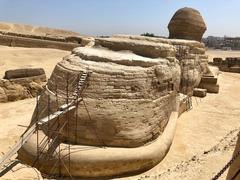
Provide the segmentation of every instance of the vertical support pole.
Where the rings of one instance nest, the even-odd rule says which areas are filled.
[[[70,123],[69,118],[69,114],[68,110],[69,112],[69,107],[68,107],[66,115],[67,117],[67,135],[69,139],[70,135]],[[66,89],[67,95],[67,102],[66,102],[68,105],[69,101],[69,73],[67,73],[67,85]],[[70,144],[68,141],[68,170],[70,174]]]
[[[57,109],[59,107],[58,96],[58,87],[56,83],[55,88],[55,93],[56,105]]]
[[[58,149],[58,177],[61,178],[61,154],[60,156],[61,152],[61,144],[59,144]],[[58,110],[59,106],[58,93],[58,88],[57,83],[55,89],[56,95],[55,93],[56,97],[55,97],[56,99],[56,106]],[[58,115],[57,120],[57,130],[61,129],[60,128],[60,119]],[[60,137],[58,138],[61,139],[61,135],[60,132],[55,132],[59,134],[55,134]]]
[[[48,135],[47,139],[48,137],[47,143],[48,149],[49,151],[50,145],[49,146],[50,143],[50,132],[49,134],[50,130],[49,127],[50,129],[49,125],[50,117],[50,112],[51,110],[50,107],[51,109],[50,104],[50,95],[48,95],[48,106],[47,104],[48,108],[47,106],[48,112],[48,116],[47,129],[47,137]]]
[[[39,158],[39,93],[37,93],[36,100],[37,101],[36,104],[37,102],[36,107],[36,127],[37,141],[37,158]]]
[[[79,103],[77,101],[76,106],[76,110],[75,125],[75,143],[77,143],[78,129],[78,109],[79,105],[78,107]],[[77,89],[76,94],[76,99],[80,98],[79,97],[79,93],[78,95],[79,88],[80,74],[78,74],[76,89]]]
[[[187,95],[187,79],[186,75],[187,71],[187,67],[183,62],[183,71],[184,79],[183,83],[185,83],[183,85],[184,89],[183,90],[183,94]]]

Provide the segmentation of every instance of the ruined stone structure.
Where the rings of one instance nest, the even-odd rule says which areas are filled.
[[[3,32],[0,31],[0,45],[2,45],[14,47],[19,47],[40,48],[50,48],[64,50],[70,51],[74,48],[87,45],[88,44],[92,42],[93,38],[80,36],[59,37],[45,36],[34,35],[24,34],[15,33]]]
[[[86,46],[88,44],[92,42],[93,38],[85,36],[81,36],[80,34],[69,31],[49,28],[39,27],[35,27],[27,25],[13,24],[4,23],[0,23],[0,45],[10,46],[14,47],[18,47],[41,48],[51,48],[71,51],[74,48],[82,46]]]
[[[94,47],[84,47],[73,49],[72,54],[64,58],[55,68],[48,83],[46,91],[41,95],[39,104],[38,117],[37,117],[37,110],[35,110],[31,124],[48,115],[48,110],[45,108],[50,102],[51,112],[57,111],[57,103],[64,104],[66,100],[66,77],[71,77],[69,80],[69,96],[71,100],[78,77],[83,72],[90,71],[87,87],[82,94],[87,110],[87,112],[83,103],[80,103],[77,110],[69,113],[69,128],[64,128],[61,134],[61,145],[64,142],[75,144],[75,148],[83,148],[84,145],[99,146],[105,146],[107,149],[98,149],[94,150],[96,154],[101,153],[97,158],[95,154],[94,161],[87,163],[82,163],[89,157],[88,155],[72,154],[71,168],[71,174],[75,176],[107,176],[142,170],[150,167],[160,161],[164,156],[171,143],[171,137],[166,143],[165,139],[164,151],[160,149],[153,152],[144,152],[142,148],[149,148],[159,141],[157,140],[162,137],[169,122],[170,117],[175,121],[172,113],[177,111],[177,92],[180,82],[180,67],[176,58],[174,58],[175,52],[175,48],[168,44],[148,42],[133,40],[125,40],[125,46],[120,45],[124,39],[112,39],[96,39],[96,43]],[[34,135],[23,148],[19,151],[19,158],[25,162],[31,164],[37,156],[35,146],[36,141]],[[38,167],[42,172],[55,174],[59,172],[55,169],[51,172],[48,170],[54,165],[50,162],[46,163],[46,159],[41,159],[45,166]],[[136,150],[142,151],[142,160],[139,162],[139,155],[132,153]],[[120,47],[128,48],[129,52],[117,51]],[[113,155],[110,159],[101,154],[105,152]],[[62,173],[67,175],[66,169],[62,166]],[[172,137],[172,129],[170,133],[163,136]],[[61,98],[56,102],[56,93]],[[45,126],[42,133],[48,134]],[[125,155],[116,155],[123,151]],[[54,122],[48,124],[49,128]],[[52,158],[58,158],[54,154]],[[160,156],[155,160],[156,155]],[[144,53],[141,57],[139,53]],[[63,119],[60,123],[64,123]]]
[[[193,91],[194,88],[198,87],[202,77],[205,76],[213,76],[213,75],[208,66],[208,57],[205,53],[205,49],[204,44],[196,41],[184,40],[171,39],[157,38],[138,36],[121,35],[117,35],[113,37],[116,39],[121,39],[119,44],[119,48],[114,47],[119,51],[122,47],[122,50],[128,48],[128,47],[124,45],[124,41],[131,40],[156,43],[161,43],[165,45],[167,45],[174,49],[175,53],[171,55],[173,56],[177,59],[181,68],[181,79],[179,91],[184,94],[192,95]],[[110,43],[106,44],[102,43],[102,45],[107,47],[114,48],[111,44]],[[112,39],[107,39],[106,42],[111,40]],[[96,41],[96,45],[98,43],[97,39]],[[151,56],[154,57],[154,55]]]
[[[43,90],[46,83],[46,76],[44,70],[40,68],[30,69],[31,68],[27,69],[23,69],[11,70],[5,72],[5,77],[2,79],[0,79],[0,102],[4,102],[20,100],[22,99],[35,97],[36,96]]]
[[[183,39],[201,41],[202,39],[202,37],[207,28],[201,15],[200,12],[194,9],[185,7],[185,8],[180,9],[175,13],[170,22],[168,26],[169,32],[169,38],[174,39]]]
[[[179,102],[179,92],[192,95],[194,87],[198,87],[202,77],[211,74],[208,66],[203,44],[195,41],[160,39],[137,36],[119,35],[109,38],[96,38],[94,47],[80,47],[73,50],[71,55],[64,58],[55,68],[44,92],[40,98],[39,104],[34,113],[31,124],[36,123],[37,119],[41,119],[58,110],[59,106],[66,103],[66,98],[72,99],[79,76],[85,72],[90,72],[88,78],[87,85],[82,94],[84,101],[79,103],[76,110],[72,110],[67,114],[69,125],[61,130],[58,143],[54,148],[66,147],[60,154],[55,153],[49,154],[49,150],[40,151],[45,155],[38,157],[36,134],[31,137],[18,153],[19,159],[28,164],[32,164],[45,174],[58,175],[60,166],[62,175],[70,175],[62,163],[68,164],[72,176],[94,177],[118,175],[126,173],[146,170],[160,162],[165,155],[171,144],[178,114]],[[54,140],[57,135],[53,133],[58,130],[56,123],[62,125],[67,121],[65,116],[54,120],[42,126],[39,135],[41,141],[46,136]],[[92,150],[80,151],[90,147],[97,148]],[[59,164],[59,157],[63,158],[63,162]],[[69,151],[65,149],[71,144]],[[66,87],[67,81],[70,85]],[[38,163],[34,163],[38,158]]]
[[[229,57],[224,60],[221,58],[215,58],[213,59],[213,63],[212,63],[213,65],[218,67],[221,71],[230,72],[236,73],[240,73],[240,58],[238,57]]]
[[[214,73],[208,68],[208,58],[205,54],[204,45],[199,41],[204,31],[203,22],[199,13],[194,10],[185,8],[176,13],[170,24],[177,22],[177,26],[170,30],[170,37],[178,39],[152,38],[148,37],[125,35],[118,35],[108,38],[98,38],[87,40],[87,46],[73,49],[71,54],[67,56],[57,64],[45,88],[38,101],[29,127],[15,146],[13,152],[18,150],[18,159],[25,163],[35,167],[43,173],[60,177],[64,176],[79,177],[105,177],[140,172],[151,168],[160,162],[166,155],[171,145],[174,135],[177,117],[189,107],[188,99],[195,91],[210,92],[209,88],[200,91],[199,86],[217,85]],[[178,23],[187,18],[186,29],[179,29]],[[78,39],[74,36],[63,39],[78,43]],[[197,20],[196,24],[188,23],[192,19]],[[12,77],[12,73],[7,73],[5,77]],[[8,158],[8,154],[5,159],[0,161],[0,165]],[[185,101],[180,104],[180,100]]]

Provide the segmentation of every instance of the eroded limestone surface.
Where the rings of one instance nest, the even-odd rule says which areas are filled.
[[[184,7],[186,8],[182,8],[177,11],[172,18],[168,26],[169,32],[169,38],[174,39],[185,39],[192,40],[201,41],[203,35],[207,28],[202,16],[201,16],[200,12],[195,9]]]
[[[55,68],[48,83],[48,89],[52,92],[56,94],[56,85],[58,88],[57,93],[61,96],[66,96],[66,84],[67,76],[69,76],[69,96],[72,96],[79,74],[88,69],[92,71],[88,79],[88,85],[82,94],[91,118],[90,120],[83,104],[80,104],[77,112],[73,112],[70,116],[70,134],[68,134],[67,129],[63,132],[62,136],[73,143],[92,145],[101,145],[125,147],[135,147],[143,145],[157,138],[163,132],[171,113],[176,107],[176,92],[179,85],[180,67],[177,60],[171,62],[166,59],[160,58],[153,59],[137,55],[130,52],[123,52],[111,51],[105,48],[87,47],[81,47],[73,50],[72,54],[64,58]],[[46,107],[48,102],[48,90],[40,98],[40,110],[41,118],[47,116],[47,111]],[[56,105],[55,97],[51,97],[51,111],[54,112]],[[76,113],[79,117],[76,123]]]
[[[48,128],[56,129],[67,121],[69,125],[64,128],[59,137],[61,142],[55,147],[65,147],[69,144],[73,144],[74,149],[95,147],[93,151],[72,151],[71,172],[73,176],[97,177],[117,175],[149,169],[161,161],[170,147],[175,129],[179,105],[179,92],[186,94],[191,94],[194,88],[198,86],[203,76],[211,73],[208,66],[203,44],[196,41],[178,40],[172,40],[160,38],[151,38],[136,36],[119,35],[109,38],[96,38],[95,43],[86,47],[75,48],[70,55],[64,57],[62,61],[57,64],[48,82],[46,89],[40,98],[39,105],[36,109],[32,118],[32,124],[38,119],[45,117],[50,113],[56,112],[60,105],[67,103],[66,97],[72,98],[79,78],[84,72],[89,72],[87,84],[82,94],[84,101],[79,104],[76,110],[71,111],[64,116],[41,127],[41,136],[46,135],[53,139],[57,135],[48,132]],[[30,164],[38,157],[36,149],[36,135],[19,150],[19,159]],[[51,162],[41,157],[36,167],[46,174],[57,174],[58,170],[51,167],[57,159],[57,154],[50,154]],[[68,172],[61,167],[62,173],[68,177]],[[66,157],[66,149],[59,156]],[[49,158],[48,150],[42,152]],[[101,146],[106,148],[95,148]]]
[[[181,77],[180,92],[186,94],[192,94],[194,87],[198,87],[202,76],[207,75],[213,75],[209,69],[208,64],[208,57],[205,53],[205,49],[204,44],[197,41],[189,40],[173,39],[159,38],[147,37],[131,35],[116,35],[111,38],[96,40],[97,45],[101,45],[108,48],[118,50],[125,50],[127,46],[125,45],[127,41],[133,46],[128,47],[134,52],[133,43],[137,46],[137,44],[150,44],[151,49],[149,48],[142,49],[140,54],[146,57],[157,57],[155,56],[166,58],[171,62],[172,57],[178,60],[181,68]]]

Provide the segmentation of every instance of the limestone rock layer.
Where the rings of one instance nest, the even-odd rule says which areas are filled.
[[[71,97],[77,82],[78,76],[87,69],[91,70],[88,80],[88,84],[82,95],[84,99],[84,103],[79,104],[78,110],[74,112],[70,115],[70,129],[65,129],[62,134],[63,138],[72,143],[90,145],[101,145],[125,147],[135,147],[143,145],[157,138],[163,132],[171,113],[176,106],[176,89],[179,84],[180,79],[175,77],[180,77],[180,68],[177,62],[170,62],[166,59],[159,58],[153,59],[137,55],[130,52],[117,52],[102,48],[90,47],[81,47],[73,50],[72,54],[64,58],[55,68],[48,83],[48,87],[44,94],[40,98],[40,118],[47,116],[48,112],[46,107],[48,103],[48,95],[53,93],[66,98],[66,83],[69,76],[69,97]],[[50,100],[51,112],[55,112],[57,106],[55,96],[51,95]],[[60,98],[60,104],[67,101]],[[33,116],[33,121],[37,120]]]
[[[80,151],[71,149],[71,172],[73,176],[92,177],[97,177],[117,175],[149,169],[161,161],[170,147],[175,129],[179,103],[179,92],[186,94],[193,93],[193,89],[199,85],[201,77],[210,73],[207,63],[207,57],[202,43],[196,41],[155,38],[150,38],[138,36],[118,35],[109,38],[96,38],[93,46],[75,48],[70,55],[64,57],[62,61],[57,64],[47,84],[46,89],[41,96],[32,118],[32,123],[57,111],[58,107],[71,101],[79,79],[84,72],[89,72],[86,87],[81,95],[84,101],[78,104],[77,108],[41,127],[41,137],[48,136],[52,140],[56,136],[54,131],[50,132],[48,128],[57,129],[67,122],[69,123],[60,133],[58,147],[65,147],[71,144],[73,148],[94,148],[89,151]],[[19,150],[19,159],[29,164],[33,163],[37,155],[35,136]],[[49,170],[56,159],[56,154],[49,155],[47,149],[43,153],[53,161],[49,162],[45,159],[40,157],[37,167],[42,172],[49,174],[57,174],[57,168],[53,171]],[[66,157],[64,150],[59,156]],[[93,146],[103,146],[107,148],[97,148]],[[65,176],[67,172],[62,171]]]
[[[209,70],[208,63],[208,57],[205,53],[205,49],[204,44],[197,41],[190,40],[157,38],[129,35],[115,35],[112,39],[118,39],[118,42],[124,42],[128,41],[133,42],[139,42],[143,43],[143,42],[151,44],[155,44],[155,46],[164,44],[163,48],[164,47],[169,47],[168,51],[171,51],[170,55],[167,58],[170,62],[173,57],[177,60],[181,68],[181,75],[179,78],[181,79],[179,87],[179,91],[184,94],[189,94],[190,96],[193,92],[194,87],[198,87],[202,76],[205,75],[211,75],[211,71]],[[159,48],[155,48],[152,52],[156,54],[155,51],[159,51],[158,53],[160,57],[164,57]],[[111,48],[111,44],[105,45],[104,43],[105,47]],[[123,50],[120,45],[117,50]],[[145,54],[145,56],[150,56],[148,55]]]
[[[94,47],[80,47],[73,50],[71,55],[64,58],[61,62],[57,64],[52,74],[47,86],[48,87],[40,99],[40,118],[47,116],[49,110],[45,108],[50,102],[51,112],[55,112],[60,103],[62,104],[66,103],[67,90],[70,98],[75,89],[78,78],[82,72],[91,71],[88,81],[88,85],[83,92],[84,103],[79,104],[78,110],[71,113],[70,117],[70,129],[64,129],[62,136],[63,139],[72,143],[88,145],[101,145],[123,147],[137,147],[150,142],[157,138],[163,132],[171,113],[176,106],[176,94],[180,91],[186,94],[191,93],[196,86],[200,83],[201,76],[208,73],[208,68],[203,44],[195,41],[172,40],[157,38],[148,38],[136,36],[120,36],[109,38],[96,38]],[[57,101],[56,94],[63,98]],[[37,118],[33,116],[33,123]],[[70,83],[67,88],[67,81]]]

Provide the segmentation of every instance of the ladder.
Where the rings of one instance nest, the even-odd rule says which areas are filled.
[[[51,121],[55,120],[59,117],[74,109],[76,109],[78,103],[84,99],[80,98],[79,97],[83,90],[87,80],[89,73],[87,72],[83,72],[80,77],[75,90],[73,94],[74,98],[71,102],[63,105],[58,108],[58,111],[57,111],[50,115],[42,119],[41,119],[30,126],[30,128],[24,132],[16,143],[10,150],[10,151],[5,154],[4,155],[0,160],[0,168],[2,168],[13,155],[17,153],[17,152],[36,131],[37,126],[39,125],[43,125]],[[56,136],[52,141],[52,146],[54,146],[58,140],[58,139]],[[65,125],[64,126],[67,124],[65,123],[64,122]]]
[[[60,136],[59,136],[68,123],[68,121],[65,121],[61,126],[54,130],[56,135],[53,137],[52,138],[52,139],[46,135],[40,144],[40,149],[38,149],[38,157],[36,157],[34,161],[32,166],[35,166],[37,163],[39,159],[46,158],[46,160],[48,160],[50,156],[51,155],[52,155],[58,146],[60,142]],[[73,105],[77,107],[79,102],[83,100],[82,98],[79,98],[86,84],[88,73],[86,72],[84,72],[80,75],[82,76],[78,76],[78,80],[76,85],[75,90],[73,93],[73,97],[70,98],[74,100],[68,104],[70,105],[66,104],[64,105],[59,108],[61,110],[73,110],[71,109],[70,109]],[[46,149],[47,149],[47,151],[43,151]]]

